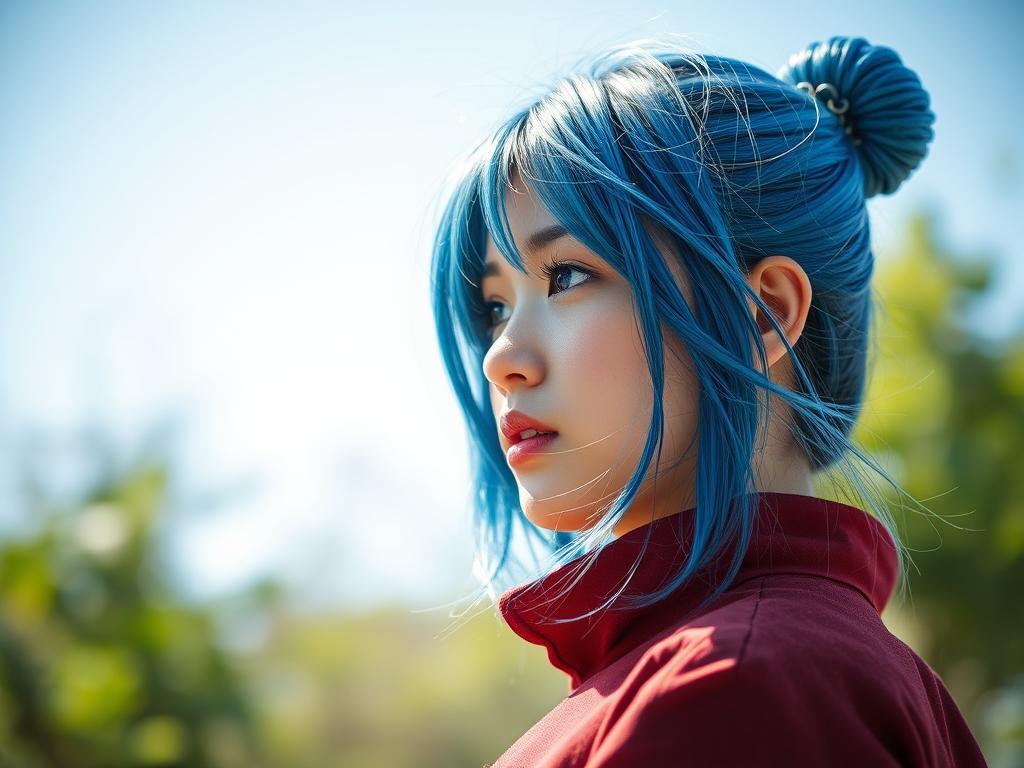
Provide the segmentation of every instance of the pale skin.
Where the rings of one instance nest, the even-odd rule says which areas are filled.
[[[638,466],[653,408],[651,382],[629,284],[609,264],[568,234],[531,251],[526,244],[533,234],[558,223],[514,170],[506,197],[511,235],[530,272],[524,276],[504,260],[491,239],[487,239],[486,260],[497,273],[484,277],[480,290],[491,311],[493,340],[483,362],[495,418],[514,408],[556,429],[559,434],[543,454],[536,454],[512,469],[519,487],[521,508],[532,523],[549,530],[584,530],[597,524]],[[616,536],[696,505],[696,384],[684,347],[663,325],[665,360],[664,412],[665,432],[656,495],[652,493],[656,462],[652,462],[637,495],[613,529]],[[781,254],[760,259],[747,276],[748,283],[772,310],[790,345],[795,345],[805,325],[812,296],[810,281],[798,262]],[[785,426],[786,404],[773,394],[770,420],[765,439],[755,447],[756,491],[815,496],[810,467]],[[789,389],[792,385],[792,368],[785,346],[750,298],[747,303],[761,330],[772,380]],[[689,304],[694,308],[685,275],[660,239],[655,239]],[[555,261],[568,262],[546,278],[539,270]],[[503,451],[512,444],[497,430]]]

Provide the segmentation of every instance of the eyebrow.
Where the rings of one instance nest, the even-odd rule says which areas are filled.
[[[539,230],[529,237],[526,241],[526,251],[535,252],[549,244],[569,234],[566,228],[560,224],[555,224]],[[482,277],[486,277],[499,274],[499,265],[495,262],[489,262],[485,264]]]

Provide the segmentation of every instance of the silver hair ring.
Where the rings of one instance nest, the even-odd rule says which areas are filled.
[[[836,105],[835,100],[839,99],[838,89],[833,84],[825,82],[816,86],[807,81],[801,81],[796,87],[806,90],[811,96],[818,97],[823,91],[830,92],[826,97],[826,104],[829,110],[839,116],[841,123],[845,128],[845,133],[852,138],[855,144],[860,145],[862,140],[853,136],[851,125],[846,124],[846,113],[850,106],[848,99],[843,98],[841,107]]]
[[[841,108],[836,106],[834,99],[838,99],[839,95],[838,91],[834,85],[826,82],[822,83],[815,87],[812,83],[803,80],[796,87],[805,89],[814,96],[818,96],[823,90],[831,91],[832,96],[828,98],[826,102],[829,109],[835,114],[840,115],[846,112],[849,108],[849,103],[847,99],[843,98],[843,104]]]

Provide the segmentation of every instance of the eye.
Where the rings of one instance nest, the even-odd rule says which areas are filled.
[[[594,275],[590,270],[569,262],[555,261],[545,265],[541,269],[541,274],[549,280],[549,296],[566,291],[592,279]],[[500,311],[508,308],[501,302],[493,301],[484,303],[484,315],[485,331],[490,332],[508,318],[497,318],[494,314],[495,310]],[[582,277],[572,278],[573,272]],[[550,290],[553,285],[556,290]],[[564,275],[568,279],[563,279]]]
[[[586,281],[592,276],[591,272],[576,265],[569,262],[556,262],[542,266],[541,273],[551,281],[555,275],[561,275],[570,274],[573,272],[584,275],[584,279],[577,282],[571,282],[560,289],[567,290],[572,287]],[[560,282],[555,280],[556,283]]]
[[[486,302],[485,305],[484,319],[485,329],[488,333],[492,333],[494,328],[502,322],[504,322],[504,319],[495,319],[494,312],[496,308],[499,311],[506,306],[500,302]]]

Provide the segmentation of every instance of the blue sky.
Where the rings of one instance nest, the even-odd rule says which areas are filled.
[[[188,499],[222,486],[239,490],[221,506],[191,513],[171,538],[173,562],[188,589],[198,596],[218,594],[265,572],[280,574],[313,603],[353,605],[394,598],[427,605],[471,586],[465,458],[461,421],[436,353],[427,292],[429,245],[444,178],[461,154],[506,116],[592,52],[626,40],[674,33],[703,51],[735,56],[773,71],[804,46],[838,33],[893,47],[929,89],[937,119],[930,155],[897,195],[869,202],[878,256],[898,238],[905,213],[925,205],[937,210],[948,247],[990,253],[999,266],[997,295],[981,319],[992,334],[1021,322],[1024,149],[1021,126],[1020,3],[605,3],[376,3],[357,10],[346,3],[23,3],[0,5],[0,352],[5,366],[0,388],[0,493],[13,494],[12,453],[30,428],[61,437],[93,420],[106,424],[127,452],[166,413],[183,417],[179,456]],[[87,471],[89,458],[58,442],[48,469],[70,488]]]

